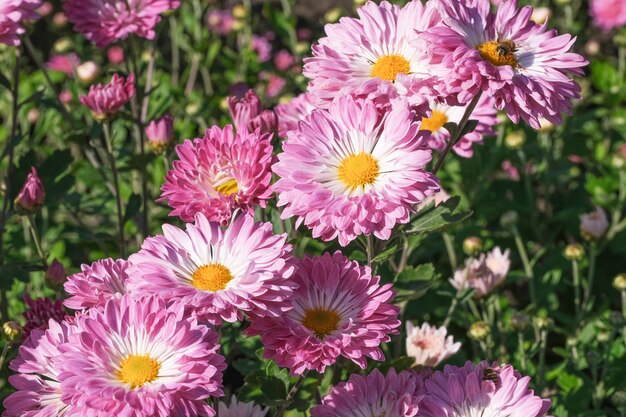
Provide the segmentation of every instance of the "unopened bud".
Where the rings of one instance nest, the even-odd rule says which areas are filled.
[[[612,284],[615,289],[619,291],[626,291],[626,274],[622,273],[621,273],[614,277]]]
[[[566,259],[573,261],[578,261],[582,259],[584,257],[585,253],[583,246],[579,244],[569,244],[565,247],[564,251],[564,255]]]
[[[489,325],[486,322],[480,321],[472,324],[468,331],[468,335],[471,339],[480,341],[485,339],[489,335],[490,331]]]
[[[523,145],[525,141],[526,137],[524,131],[520,130],[516,130],[506,135],[505,140],[505,146],[510,149],[515,150],[520,149]]]
[[[30,215],[35,213],[43,206],[45,198],[45,192],[41,181],[38,175],[36,168],[31,167],[31,173],[29,173],[26,180],[14,202],[15,207],[17,212],[22,215]]]
[[[100,71],[98,66],[95,62],[91,61],[87,61],[77,67],[76,72],[79,80],[83,83],[87,84],[91,84],[98,76]]]
[[[482,251],[483,247],[483,240],[476,236],[471,236],[464,239],[463,244],[463,249],[464,253],[471,256],[476,254]]]
[[[538,316],[534,318],[534,323],[537,328],[541,330],[542,329],[546,329],[552,325],[552,320],[550,319],[551,318]]]
[[[236,5],[232,8],[232,16],[236,18],[237,19],[244,19],[246,18],[248,14],[247,10],[243,5],[240,4]]]
[[[53,51],[59,54],[62,54],[67,53],[71,51],[74,45],[72,40],[69,38],[60,38],[54,43],[53,47]]]
[[[54,259],[47,269],[45,274],[45,278],[48,284],[53,288],[57,288],[63,285],[65,281],[67,274],[63,264],[56,259]]]
[[[3,334],[6,340],[13,342],[17,341],[21,338],[22,334],[22,328],[17,322],[13,321],[8,321],[3,324]]]
[[[342,12],[340,7],[334,7],[329,10],[325,13],[324,18],[325,22],[329,23],[333,23],[337,22],[342,15]]]
[[[173,125],[173,117],[169,114],[167,114],[160,119],[151,121],[145,129],[145,133],[150,145],[150,146],[154,153],[159,154],[167,153],[173,143],[174,136]]]
[[[517,312],[512,315],[511,320],[511,326],[515,331],[522,332],[528,328],[530,324],[530,317],[526,313],[522,312]]]

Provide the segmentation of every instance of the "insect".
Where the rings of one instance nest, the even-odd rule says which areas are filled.
[[[508,39],[502,40],[498,39],[497,44],[498,42],[498,46],[496,48],[497,52],[500,57],[504,57],[508,55],[512,55],[513,53],[518,51],[518,50],[514,41]]]
[[[499,377],[497,371],[492,368],[486,368],[483,373],[483,380],[487,380],[491,381],[495,383],[499,383]]]

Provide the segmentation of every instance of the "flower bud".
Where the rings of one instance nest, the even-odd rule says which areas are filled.
[[[479,341],[485,339],[489,335],[490,331],[489,325],[486,322],[480,321],[472,324],[468,331],[468,335],[471,339]]]
[[[5,339],[11,342],[19,341],[22,335],[22,328],[17,322],[13,321],[8,321],[3,324],[3,334]]]
[[[145,129],[145,133],[150,145],[150,146],[154,153],[159,154],[167,153],[173,143],[174,136],[173,125],[173,117],[169,114],[167,114],[159,119],[150,122]]]
[[[58,12],[56,13],[55,13],[52,19],[53,26],[56,28],[61,28],[65,26],[67,24],[68,20],[67,16],[62,12]]]
[[[333,7],[326,12],[324,16],[324,21],[327,23],[333,23],[337,22],[342,15],[342,11],[340,7]]]
[[[598,54],[600,52],[601,48],[600,44],[597,40],[593,39],[591,39],[584,45],[584,49],[587,55],[594,56]]]
[[[613,287],[617,290],[620,291],[626,291],[626,274],[622,273],[621,273],[614,277],[614,278],[612,282]]]
[[[505,140],[505,146],[510,149],[516,150],[521,148],[525,142],[526,136],[523,130],[516,130],[506,135]]]
[[[43,206],[45,198],[45,193],[42,182],[38,176],[36,168],[31,167],[31,173],[29,173],[26,180],[14,202],[15,207],[18,213],[22,215],[28,215],[33,214],[39,210]]]
[[[531,16],[531,20],[538,24],[542,24],[547,20],[549,19],[552,13],[551,9],[547,7],[537,7],[535,8],[534,8]]]
[[[122,48],[118,46],[113,46],[108,49],[107,53],[107,57],[110,63],[117,65],[118,65],[124,62],[124,52]]]
[[[248,15],[247,8],[240,4],[237,5],[235,5],[232,9],[232,16],[236,18],[237,19],[245,19]]]
[[[596,336],[596,340],[601,343],[605,343],[609,341],[610,337],[610,333],[605,331],[600,331],[602,332],[598,332]]]
[[[515,226],[517,224],[519,216],[518,215],[515,211],[507,211],[502,215],[500,219],[500,223],[503,228],[511,228]]]
[[[566,259],[573,261],[578,261],[582,259],[584,257],[585,253],[583,246],[579,244],[569,244],[565,247],[564,251],[564,255]]]
[[[69,38],[64,37],[66,38],[61,38],[56,41],[53,45],[53,50],[55,53],[62,54],[67,53],[71,51],[74,45],[73,46],[73,41]]]
[[[551,319],[547,317],[537,316],[538,317],[534,317],[533,322],[534,320],[534,325],[539,329],[546,329],[551,326],[553,322],[552,319]]]
[[[54,259],[47,269],[45,275],[46,282],[53,288],[57,288],[63,285],[66,279],[67,274],[63,264],[56,259]]]
[[[70,104],[73,100],[73,95],[71,91],[66,89],[67,90],[62,90],[59,95],[59,98],[60,102],[66,105]]]
[[[583,214],[581,217],[580,230],[581,234],[585,239],[592,240],[599,240],[604,236],[609,226],[608,219],[604,210],[597,206],[594,212]]]
[[[76,70],[78,78],[82,83],[88,84],[92,83],[98,76],[100,71],[98,65],[92,61],[88,61],[78,66]]]
[[[511,326],[515,331],[522,332],[528,328],[530,324],[530,317],[526,313],[522,312],[515,312],[512,316],[510,322]]]
[[[27,119],[30,124],[32,124],[36,123],[40,116],[40,113],[38,109],[34,108],[33,108],[29,110],[27,114]]]
[[[470,256],[482,251],[483,247],[483,240],[476,236],[471,236],[464,239],[463,244],[463,249],[464,253]]]

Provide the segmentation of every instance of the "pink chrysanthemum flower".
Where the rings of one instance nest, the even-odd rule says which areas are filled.
[[[266,200],[271,197],[270,183],[272,174],[270,168],[273,161],[271,139],[270,134],[260,134],[259,129],[249,134],[244,128],[235,134],[231,125],[227,125],[224,129],[215,126],[207,130],[203,139],[188,140],[176,147],[179,160],[173,162],[173,168],[167,173],[162,189],[162,195],[158,201],[167,201],[172,209],[171,216],[178,216],[186,222],[192,222],[196,213],[202,213],[211,221],[220,222],[223,226],[230,220],[233,210],[241,209],[253,215],[255,205],[266,206]]]
[[[253,312],[260,315],[279,316],[289,307],[285,301],[291,294],[294,284],[290,278],[294,269],[290,254],[291,246],[286,243],[286,235],[273,235],[271,223],[255,223],[251,216],[239,215],[224,231],[216,222],[210,222],[203,214],[197,214],[195,223],[188,223],[185,231],[170,225],[163,225],[163,234],[145,240],[140,251],[129,258],[132,265],[129,271],[130,278],[128,286],[131,291],[160,294],[170,300],[179,300],[189,308],[192,313],[214,324],[219,324],[223,320],[230,322],[242,319],[242,312]]]
[[[454,343],[452,336],[447,336],[447,330],[444,326],[437,328],[431,326],[427,323],[423,323],[421,327],[414,326],[412,322],[406,321],[406,328],[407,335],[406,344],[407,355],[415,358],[415,365],[434,367],[444,360],[458,352],[461,346],[460,342]]]
[[[64,417],[71,406],[61,399],[63,392],[60,385],[58,361],[61,354],[59,347],[68,341],[68,336],[75,331],[75,327],[65,322],[57,322],[51,319],[48,330],[37,329],[33,330],[30,337],[20,346],[18,356],[10,363],[10,368],[18,373],[9,377],[9,381],[17,391],[6,398],[3,404],[5,408],[4,417]]]
[[[28,295],[23,298],[28,309],[23,313],[23,317],[26,319],[26,323],[23,328],[23,333],[24,339],[28,338],[31,331],[35,329],[46,329],[49,323],[50,319],[59,322],[63,321],[67,314],[60,299],[54,300],[48,297],[40,298],[33,300]]]
[[[102,417],[109,416],[158,417],[179,416],[183,417],[214,416],[214,411],[206,402],[209,396],[222,396],[222,373],[226,366],[223,357],[217,353],[219,347],[217,334],[184,314],[184,305],[178,303],[168,304],[159,297],[138,297],[126,295],[118,299],[110,300],[101,308],[90,310],[76,319],[76,331],[69,336],[69,342],[61,347],[62,354],[58,359],[63,400],[75,406],[76,412],[67,411],[66,417]],[[89,410],[81,410],[85,406]]]
[[[89,40],[95,43],[98,48],[103,48],[116,41],[124,39],[133,34],[148,39],[154,39],[155,35],[154,28],[161,18],[161,13],[178,8],[180,4],[180,0],[65,0],[64,9],[68,18],[74,25],[75,30],[81,33]]]
[[[605,235],[610,225],[606,212],[600,207],[596,206],[594,212],[586,213],[580,216],[580,224],[579,228],[581,233],[586,239],[593,240],[599,240]]]
[[[75,53],[70,53],[68,54],[54,55],[50,57],[46,65],[49,70],[61,72],[71,77],[75,74],[77,68],[81,65],[81,61]]]
[[[20,45],[20,41],[19,36],[26,32],[23,26],[24,20],[30,20],[37,19],[39,16],[36,11],[42,4],[42,0],[4,0],[0,2],[0,43],[15,46]]]
[[[300,121],[304,120],[306,116],[310,115],[314,110],[318,108],[318,101],[315,96],[309,93],[304,93],[292,99],[289,103],[284,104],[280,104],[275,108],[275,112],[278,118],[278,133],[281,138],[286,138],[288,131],[296,130]]]
[[[132,74],[125,79],[117,74],[114,74],[109,84],[100,84],[91,86],[87,95],[80,97],[80,102],[91,110],[93,117],[99,121],[103,121],[117,113],[120,109],[132,99],[135,94],[134,75]]]
[[[429,378],[425,380],[426,395],[420,405],[420,417],[469,417],[473,416],[496,417],[545,417],[550,405],[550,401],[536,396],[533,391],[529,389],[530,378],[521,376],[509,365],[489,365],[486,361],[476,365],[469,362],[463,367],[446,366],[443,371],[436,372]]]
[[[371,268],[361,266],[355,261],[350,261],[338,251],[331,255],[327,253],[319,257],[305,257],[298,265],[293,280],[298,287],[289,301],[293,309],[278,317],[251,317],[252,325],[247,331],[250,335],[260,335],[264,348],[264,356],[275,360],[278,366],[289,368],[292,374],[298,375],[311,368],[321,373],[341,356],[348,358],[364,369],[367,365],[366,356],[376,360],[384,360],[384,355],[379,345],[390,340],[390,334],[396,334],[400,323],[397,317],[399,309],[391,303],[395,293],[391,290],[391,284],[379,285],[380,277],[372,275]]]
[[[377,369],[365,377],[354,373],[347,382],[342,382],[333,388],[331,392],[322,399],[322,404],[316,406],[311,409],[311,417],[343,417],[366,416],[405,417],[416,417],[421,410],[419,406],[424,394],[423,381],[416,373],[405,371],[397,373],[392,367],[385,376]]]
[[[84,264],[80,266],[82,272],[71,275],[65,283],[64,288],[67,293],[71,295],[64,303],[66,307],[76,310],[80,310],[103,305],[107,301],[113,298],[119,297],[127,293],[126,284],[128,277],[127,269],[130,265],[129,262],[121,259],[115,260],[110,258],[97,261],[89,265]]]
[[[473,144],[483,144],[483,137],[495,135],[494,127],[497,125],[498,121],[493,99],[488,96],[482,96],[472,114],[470,118],[478,122],[476,129],[462,137],[452,149],[458,155],[465,158],[471,158],[473,155]],[[431,106],[432,113],[430,117],[424,117],[420,128],[431,131],[431,135],[428,141],[428,145],[433,149],[439,151],[443,151],[450,140],[450,133],[443,127],[446,123],[451,122],[459,124],[465,112],[467,106],[450,106],[433,102]]]
[[[424,169],[431,159],[431,152],[425,144],[429,132],[421,130],[419,121],[415,121],[415,114],[405,100],[397,99],[384,111],[380,111],[371,100],[356,100],[349,96],[343,96],[334,101],[328,110],[317,110],[300,123],[297,131],[291,132],[273,169],[281,178],[273,187],[279,194],[278,206],[285,206],[281,217],[299,216],[298,225],[303,222],[312,230],[313,237],[328,241],[338,237],[340,245],[345,246],[361,234],[372,235],[384,240],[388,239],[395,224],[408,222],[415,205],[439,189],[437,178]]]
[[[595,25],[607,31],[626,25],[626,3],[622,0],[590,0],[590,14],[592,17]]]
[[[268,412],[268,408],[262,408],[258,405],[256,405],[252,402],[241,402],[237,400],[236,396],[233,395],[228,406],[222,400],[219,404],[219,417],[265,417]]]
[[[510,267],[509,251],[508,249],[503,253],[499,247],[495,247],[491,252],[481,254],[478,259],[470,258],[466,260],[464,269],[455,271],[454,276],[450,281],[453,287],[458,290],[462,290],[468,288],[475,288],[475,298],[482,298],[489,294],[498,286],[503,283]]]
[[[304,75],[311,79],[308,89],[312,93],[328,103],[335,97],[348,92],[358,94],[362,84],[373,79],[393,85],[399,93],[411,97],[412,104],[420,104],[423,100],[422,93],[431,91],[434,81],[428,61],[426,44],[420,39],[420,33],[439,23],[440,18],[433,1],[424,5],[418,0],[413,0],[402,8],[383,0],[380,4],[370,1],[357,10],[359,18],[343,17],[338,23],[325,25],[327,37],[321,38],[318,43],[312,46],[313,57],[306,58],[303,70]]]
[[[430,29],[424,36],[431,44],[429,48],[433,63],[439,64],[448,69],[446,80],[447,93],[457,99],[459,103],[467,103],[480,93],[494,97],[497,108],[505,111],[516,124],[521,118],[534,128],[540,129],[539,118],[543,117],[553,123],[558,124],[562,122],[561,112],[569,113],[572,106],[572,100],[580,97],[580,86],[568,76],[582,74],[587,61],[580,55],[569,52],[575,40],[569,35],[558,36],[555,30],[547,30],[546,25],[538,25],[531,20],[532,8],[528,6],[518,10],[516,0],[501,2],[495,15],[490,10],[489,0],[441,0],[439,4],[445,24]]]

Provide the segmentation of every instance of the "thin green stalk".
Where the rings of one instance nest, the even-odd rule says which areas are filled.
[[[452,271],[453,274],[457,268],[457,260],[451,235],[447,232],[443,232],[442,235],[446,248],[447,253]]]
[[[36,248],[38,254],[42,261],[44,268],[47,268],[48,264],[47,263],[47,257],[44,252],[40,233],[39,233],[37,225],[35,219],[33,215],[27,215],[29,228]]]
[[[541,330],[541,334],[539,355],[538,378],[538,383],[539,391],[544,388],[545,374],[544,376],[545,370],[545,360],[547,345],[547,330]]]
[[[520,363],[521,371],[524,371],[526,368],[526,352],[524,348],[524,336],[521,332],[517,331],[518,339],[518,356],[520,360]]]
[[[367,263],[370,268],[372,268],[372,263],[374,256],[374,244],[372,235],[366,235],[366,247],[367,259]]]
[[[446,315],[446,316],[442,326],[447,327],[458,304],[459,300],[459,296],[461,292],[462,291],[457,291],[457,292],[454,297]]]
[[[572,260],[572,264],[573,284],[574,288],[575,306],[575,314],[577,318],[581,310],[580,288],[580,275],[578,262],[576,260]]]
[[[172,81],[172,87],[178,87],[179,83],[180,75],[180,53],[178,41],[177,28],[177,23],[176,16],[172,16],[169,20],[170,28],[171,50]]]
[[[594,282],[595,274],[596,263],[597,253],[597,248],[595,242],[592,242],[590,246],[589,255],[589,264],[587,278],[587,283],[584,288],[584,292],[581,310],[581,314],[586,313],[588,308],[588,303],[589,303]]]
[[[287,395],[285,404],[279,409],[275,415],[275,417],[282,417],[286,410],[289,405],[303,384],[309,371],[305,371],[299,378],[298,380]]]
[[[4,346],[1,354],[0,355],[0,371],[2,370],[4,363],[6,359],[7,354],[12,344],[11,342],[7,341]]]
[[[118,171],[112,144],[109,121],[102,124],[103,126],[104,138],[107,152],[110,162],[112,173],[115,192],[115,197],[117,209],[118,225],[118,234],[120,245],[120,251],[122,259],[126,257],[126,249],[124,229],[123,213]]]
[[[523,264],[524,272],[529,281],[529,290],[531,302],[534,305],[536,305],[536,295],[534,277],[533,271],[528,256],[524,243],[521,238],[520,234],[516,226],[513,227],[514,238],[519,254]]]

